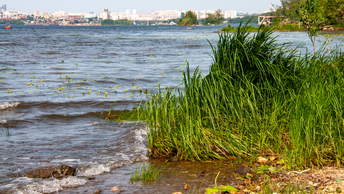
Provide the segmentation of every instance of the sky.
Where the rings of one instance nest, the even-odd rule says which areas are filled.
[[[35,10],[39,10],[42,12],[46,12],[50,13],[61,10],[67,13],[79,13],[83,12],[90,13],[88,12],[101,13],[104,9],[108,9],[111,12],[124,12],[128,9],[136,9],[138,13],[146,13],[159,10],[215,10],[220,9],[224,11],[227,10],[234,10],[248,12],[265,11],[269,9],[270,3],[277,5],[281,5],[280,0],[174,0],[172,1],[152,0],[83,0],[0,0],[0,4],[7,4],[7,11],[17,11],[19,10],[23,13],[31,13]]]

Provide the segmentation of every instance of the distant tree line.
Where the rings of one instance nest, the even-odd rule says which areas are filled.
[[[161,23],[159,22],[164,23],[168,23],[173,22],[177,24],[179,23],[180,19],[181,18],[176,18],[177,19],[162,20],[164,21],[160,20],[148,20],[149,25],[155,24],[157,23]],[[140,23],[144,25],[147,24],[147,20],[143,21],[139,21],[136,23]]]
[[[24,25],[25,23],[21,20],[5,20],[1,21],[0,19],[0,24],[5,25]]]
[[[101,21],[101,25],[107,26],[116,25],[133,25],[133,21],[131,21],[126,19],[118,20],[106,19]]]
[[[229,22],[227,23],[233,24],[237,24],[241,22],[245,23],[249,22],[250,23],[257,23],[258,21],[258,16],[252,16],[247,15],[247,16],[242,17],[244,18],[229,18],[225,20]]]
[[[197,16],[194,12],[190,11],[189,11],[184,14],[182,12],[182,15],[178,23],[179,26],[187,26],[194,25],[202,23],[204,25],[211,25],[213,24],[218,25],[222,23],[224,22],[222,21],[228,21],[228,23],[232,24],[236,24],[241,22],[245,23],[249,22],[250,23],[257,23],[258,21],[258,16],[254,15],[250,16],[245,16],[242,18],[232,18],[224,19],[221,9],[219,9],[214,12],[216,13],[208,13],[206,18],[205,19],[197,20]],[[272,15],[271,13],[267,13],[265,14],[261,14],[264,15]]]

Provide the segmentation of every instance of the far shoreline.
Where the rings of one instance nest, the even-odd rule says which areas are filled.
[[[329,29],[323,29],[318,32],[329,32],[344,31],[344,28],[331,28]],[[299,29],[300,30],[273,30],[273,32],[307,32],[307,30],[303,30]],[[221,31],[214,31],[214,33],[233,33],[236,31],[231,32],[233,31],[223,31],[219,30]],[[258,31],[254,31],[252,32],[256,32]]]

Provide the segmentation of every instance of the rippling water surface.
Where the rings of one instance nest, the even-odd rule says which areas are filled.
[[[117,122],[108,122],[102,119],[114,102],[117,110],[131,109],[139,102],[146,99],[147,95],[140,91],[156,92],[158,87],[177,87],[180,83],[180,79],[187,60],[192,70],[198,66],[205,75],[212,61],[211,56],[212,51],[207,40],[216,45],[217,34],[213,32],[222,28],[217,26],[203,27],[193,27],[190,31],[183,27],[170,26],[154,27],[125,26],[109,27],[45,27],[16,26],[11,30],[0,29],[0,160],[0,192],[36,193],[61,191],[63,187],[84,185],[87,181],[84,177],[98,175],[115,168],[146,160],[146,127],[144,123]],[[77,177],[60,180],[49,181],[35,180],[21,177],[26,171],[42,166],[53,165],[61,163],[78,167]],[[294,46],[301,44],[310,48],[310,42],[305,32],[294,32],[292,33],[277,33],[279,42],[291,42]],[[343,43],[343,36],[334,36],[330,47]],[[318,43],[323,42],[324,38],[319,38]]]

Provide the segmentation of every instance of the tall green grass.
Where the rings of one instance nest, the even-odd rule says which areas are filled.
[[[248,26],[240,25],[235,33],[231,34],[227,33],[219,34],[219,40],[216,46],[211,45],[213,52],[213,61],[208,75],[204,76],[196,69],[193,75],[187,67],[183,75],[183,85],[178,89],[172,90],[171,88],[161,89],[156,93],[151,95],[148,101],[136,109],[139,120],[145,120],[148,125],[148,144],[151,154],[155,157],[177,155],[180,159],[191,160],[223,159],[229,156],[247,157],[267,152],[279,154],[287,161],[290,168],[299,167],[320,166],[330,163],[341,165],[343,161],[343,137],[344,112],[343,108],[344,94],[344,81],[343,77],[344,65],[344,56],[334,50],[330,56],[323,49],[314,55],[297,56],[294,50],[285,44],[278,44],[269,27],[261,26],[258,32],[252,35],[244,29]]]
[[[160,173],[164,168],[165,167],[159,167],[161,168],[155,167],[153,166],[155,165],[150,164],[147,166],[146,167],[145,163],[144,161],[142,167],[140,167],[134,168],[132,174],[131,172],[130,182],[133,183],[139,181],[156,181]]]

